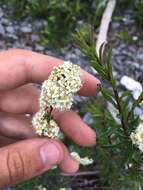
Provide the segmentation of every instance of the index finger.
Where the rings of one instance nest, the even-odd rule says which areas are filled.
[[[57,66],[64,63],[64,61],[53,57],[30,51],[19,49],[14,50],[2,51],[0,54],[0,90],[5,90],[12,89],[27,83],[32,82],[39,83],[47,79],[54,66]],[[92,95],[91,96],[96,94],[96,92],[97,88],[100,83],[100,81],[90,74],[83,70],[82,71],[82,75],[83,85],[79,93],[84,96]]]

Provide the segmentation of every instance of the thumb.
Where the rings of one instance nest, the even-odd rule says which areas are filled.
[[[29,179],[46,171],[53,167],[55,165],[59,163],[60,163],[63,158],[63,150],[61,146],[57,141],[44,139],[36,138],[35,139],[29,140],[25,140],[0,149],[0,189],[9,185],[13,185],[22,181]]]

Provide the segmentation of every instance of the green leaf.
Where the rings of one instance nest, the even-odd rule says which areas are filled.
[[[128,97],[127,95],[125,100],[122,99],[122,105],[123,103],[122,107],[122,111],[124,115],[124,119],[125,117],[126,119],[129,112],[129,102],[131,101],[131,97],[129,94]],[[121,98],[120,97],[120,99],[121,99]]]
[[[108,59],[107,57],[108,61],[107,59],[107,65],[108,71],[111,77],[112,78],[113,78],[113,74],[112,65],[112,49],[110,47],[108,54]]]
[[[135,100],[129,113],[128,114],[127,119],[128,121],[133,114],[134,110],[138,105],[139,107],[139,105],[143,100],[143,91],[138,98],[139,99]]]
[[[119,143],[117,144],[107,145],[101,146],[104,148],[116,148],[123,143]]]
[[[132,97],[131,93],[132,92],[128,90],[124,92],[123,92],[121,96],[121,100],[122,99],[125,97],[131,96],[129,97],[131,98]]]
[[[107,78],[107,76],[103,68],[100,64],[96,63],[94,59],[93,61],[92,59],[91,64],[95,69],[101,76],[103,78]]]
[[[103,88],[101,88],[101,92],[106,100],[110,102],[113,106],[114,105],[115,108],[117,108],[117,105],[113,97],[113,95],[112,95],[110,90]]]
[[[100,64],[103,64],[103,53],[106,43],[107,42],[103,42],[100,47],[99,50],[99,56]]]

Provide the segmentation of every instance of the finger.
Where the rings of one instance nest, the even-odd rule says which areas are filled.
[[[15,143],[17,141],[14,139],[10,138],[0,135],[0,147],[1,147],[11,144]]]
[[[96,141],[96,135],[94,131],[82,121],[82,120],[77,114],[72,111],[63,112],[59,112],[55,111],[54,113],[54,117],[60,127],[64,133],[76,143],[82,146],[91,146],[95,145]],[[22,115],[11,114],[5,113],[0,113],[0,133],[4,135],[5,136],[12,138],[21,139],[30,138],[36,136],[35,132],[31,124],[31,117],[26,117]]]
[[[18,87],[15,89],[13,89],[5,91],[0,91],[0,110],[5,112],[14,113],[34,113],[38,111],[39,109],[39,102],[40,90],[32,84],[28,84],[20,87]]]
[[[10,114],[6,113],[0,112],[0,134],[4,136],[9,138],[22,139],[31,138],[35,136],[36,136],[34,129],[31,126],[31,117],[27,117],[23,115]]]
[[[31,84],[26,84],[28,85],[24,85],[15,89],[4,91],[0,91],[0,110],[5,112],[14,113],[34,113],[38,111],[39,107],[39,96],[40,90]]]
[[[28,140],[22,141],[18,143],[13,144],[0,149],[0,166],[1,170],[0,181],[0,188],[2,188],[10,185],[14,185],[22,181],[24,181],[42,173],[50,169],[55,165],[59,164],[63,159],[64,154],[64,150],[58,142],[44,139],[31,139],[33,140]]]
[[[58,124],[64,133],[69,137],[76,143],[82,146],[91,146],[95,145],[96,141],[96,135],[94,131],[87,125],[83,122],[79,115],[72,111],[61,112],[55,111],[54,111],[53,115]]]
[[[84,96],[95,96],[100,88],[101,84],[101,82],[96,78],[94,76],[83,70],[82,71],[82,86],[78,93],[79,95]]]
[[[78,171],[79,167],[79,163],[71,156],[67,148],[63,143],[59,142],[61,145],[64,151],[64,156],[62,161],[60,162],[59,167],[63,172],[67,173],[72,174]]]
[[[7,50],[9,51],[4,51],[0,53],[0,90],[5,90],[14,88],[24,84],[28,82],[41,82],[48,78],[48,76],[52,70],[54,66],[56,66],[60,64],[63,64],[63,60],[62,60],[45,55],[40,54],[25,50]],[[87,72],[83,71],[82,74],[83,82],[83,86],[80,91],[80,94],[85,95],[95,95],[97,87],[97,86],[100,82],[99,80],[95,78]]]

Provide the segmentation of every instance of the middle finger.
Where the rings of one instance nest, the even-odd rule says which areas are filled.
[[[0,92],[0,107],[2,111],[16,113],[21,114],[25,113],[30,113],[32,114],[38,111],[39,107],[38,97],[39,97],[40,90],[35,87],[31,84],[29,84],[10,91],[12,92],[3,92],[3,96]],[[96,137],[95,133],[90,127],[85,124],[77,114],[72,111],[58,112],[57,111],[54,113],[54,117],[57,122],[65,134],[70,137],[73,141],[82,146],[90,146],[95,144],[95,141]],[[21,129],[16,127],[17,133],[14,134],[20,133],[17,131],[22,130],[24,130],[24,134],[25,134],[24,125],[29,126],[30,129],[31,127],[31,117],[28,123],[28,124],[20,120],[22,122],[21,127],[22,125]],[[13,130],[15,128],[14,124],[13,127],[10,122],[10,124],[9,129]],[[12,116],[15,122],[15,117]],[[8,119],[6,123],[8,124]],[[11,115],[7,116],[10,117],[10,116]]]

